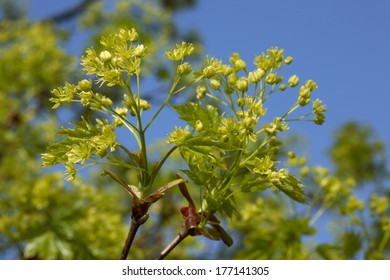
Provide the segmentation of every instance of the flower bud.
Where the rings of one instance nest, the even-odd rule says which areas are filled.
[[[225,93],[229,95],[233,93],[234,92],[234,88],[228,85],[224,87],[224,89]]]
[[[92,91],[81,91],[79,94],[81,103],[83,106],[87,106],[89,105],[91,100],[93,96],[94,95]]]
[[[284,84],[283,84],[279,86],[279,90],[283,91],[287,89],[287,86]]]
[[[234,65],[234,69],[237,73],[238,72],[245,69],[246,65],[246,62],[244,60],[240,59],[239,59],[235,61]]]
[[[107,107],[111,107],[113,104],[112,100],[109,98],[105,96],[102,96],[101,98],[101,102],[102,106]]]
[[[128,39],[132,42],[134,42],[138,41],[138,38],[139,36],[137,32],[133,27],[132,29],[131,29],[127,31],[128,35]]]
[[[110,60],[111,60],[112,55],[111,54],[109,51],[105,50],[106,51],[102,51],[99,56],[102,62],[106,62]]]
[[[145,111],[150,109],[151,107],[151,105],[146,101],[148,100],[141,99],[138,101],[136,102],[139,102],[140,109],[144,110]]]
[[[203,84],[199,84],[196,89],[197,97],[199,99],[201,99],[205,97],[207,90],[206,86]]]
[[[233,65],[237,62],[236,61],[240,59],[240,55],[236,52],[234,53],[233,53],[229,59],[229,60]]]
[[[178,75],[182,76],[187,75],[192,72],[192,66],[187,62],[184,63],[177,66],[177,71]]]
[[[305,85],[310,91],[313,91],[318,88],[318,85],[312,80],[308,80]]]
[[[299,91],[299,96],[303,98],[310,98],[311,94],[310,93],[310,89],[305,86],[301,86],[300,90]]]
[[[223,76],[227,76],[231,74],[233,72],[233,68],[228,65],[225,65],[225,64],[221,66],[221,73]]]
[[[299,79],[297,75],[293,75],[289,78],[288,83],[290,87],[296,87],[299,83]]]
[[[245,99],[241,97],[242,98],[238,98],[238,102],[237,102],[239,107],[244,107],[246,102],[245,103]]]
[[[203,69],[203,74],[206,78],[210,78],[214,76],[216,73],[216,69],[212,66],[208,66],[204,68]]]
[[[318,125],[322,125],[325,121],[325,117],[326,118],[324,114],[320,113],[318,113],[314,118],[314,123]]]
[[[123,67],[123,58],[119,57],[116,57],[116,56],[111,59],[111,64],[115,67]]]
[[[81,91],[85,91],[86,92],[91,90],[92,88],[92,80],[82,79],[84,80],[79,81],[77,85],[77,89]]]
[[[210,82],[212,89],[217,90],[219,89],[221,85],[221,81],[218,79],[211,79]]]
[[[266,76],[265,81],[267,83],[273,85],[279,83],[283,81],[283,78],[280,76],[279,76],[274,73],[270,73]]]
[[[244,92],[246,92],[248,90],[249,84],[248,80],[244,77],[240,77],[236,82],[236,87],[239,91]]]
[[[299,96],[298,101],[301,106],[305,106],[310,103],[310,98],[305,98],[301,96]]]
[[[138,45],[133,51],[133,54],[138,57],[142,57],[145,56],[147,52],[147,48],[142,44]]]
[[[260,81],[265,74],[264,70],[263,70],[259,68],[254,71],[253,71],[248,74],[248,78],[249,82],[254,83],[256,83]]]
[[[292,158],[296,158],[296,156],[295,152],[289,151],[287,154],[289,158],[294,159]]]
[[[256,119],[252,117],[245,117],[243,120],[243,124],[244,128],[248,129],[249,130],[253,129],[253,128],[256,124]]]
[[[227,81],[230,86],[235,86],[237,81],[237,77],[235,73],[234,72],[232,73],[228,76]]]
[[[199,132],[203,130],[203,123],[199,120],[197,120],[195,126],[195,131]]]
[[[246,114],[245,115],[245,111],[239,110],[241,111],[237,111],[237,116],[240,118],[244,118]]]
[[[291,56],[287,56],[289,57],[286,57],[284,61],[286,65],[287,64],[288,65],[292,63],[293,62],[293,58]]]

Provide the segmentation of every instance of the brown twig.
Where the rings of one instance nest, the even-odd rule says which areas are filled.
[[[173,241],[161,252],[159,258],[158,256],[157,260],[162,260],[178,245],[189,235],[189,231],[187,228],[183,228]]]
[[[130,227],[126,240],[125,244],[122,251],[121,258],[119,259],[124,260],[126,260],[130,250],[132,244],[135,237],[136,233],[141,225],[141,224],[136,221],[137,220],[132,219]]]

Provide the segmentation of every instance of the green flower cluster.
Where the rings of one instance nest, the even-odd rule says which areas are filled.
[[[50,146],[42,156],[43,166],[46,167],[60,163],[64,163],[65,166],[68,180],[73,180],[76,175],[75,164],[83,164],[88,160],[93,160],[91,157],[95,155],[101,158],[107,156],[107,150],[112,152],[116,149],[117,143],[113,125],[100,121],[95,125],[83,118],[81,122],[74,122],[75,129],[65,128],[57,134],[65,139]]]
[[[102,38],[100,42],[104,49],[98,53],[92,48],[87,49],[81,63],[88,75],[95,75],[98,85],[119,86],[125,93],[121,101],[122,106],[113,108],[114,104],[112,99],[94,90],[92,80],[85,79],[73,85],[68,83],[52,91],[54,108],[58,108],[62,103],[77,102],[84,106],[108,115],[110,119],[98,119],[95,124],[86,119],[79,123],[74,123],[75,129],[64,128],[59,134],[64,140],[49,147],[43,158],[45,166],[62,163],[66,166],[69,178],[73,179],[76,173],[76,164],[84,165],[88,162],[131,168],[138,172],[139,186],[135,187],[141,198],[149,195],[156,177],[164,163],[174,150],[178,149],[188,168],[183,171],[191,180],[201,188],[201,220],[198,228],[201,232],[211,216],[218,211],[231,215],[235,209],[233,199],[235,192],[258,192],[270,188],[279,190],[298,202],[305,203],[306,199],[302,184],[284,168],[278,168],[274,158],[279,148],[278,134],[287,131],[292,120],[308,120],[308,116],[316,114],[315,124],[323,123],[325,108],[318,99],[313,104],[313,111],[295,119],[287,119],[295,110],[310,103],[310,94],[318,87],[314,81],[308,80],[298,92],[298,100],[283,114],[272,116],[273,122],[266,121],[269,110],[266,106],[267,101],[273,94],[297,87],[300,82],[297,75],[291,76],[285,85],[281,70],[292,63],[292,57],[285,57],[283,49],[273,48],[254,58],[254,71],[248,71],[248,65],[237,52],[232,54],[227,65],[218,59],[207,57],[203,66],[195,72],[190,63],[184,60],[194,52],[194,45],[184,42],[165,53],[166,57],[174,63],[175,69],[172,86],[163,102],[145,126],[141,113],[151,107],[142,97],[140,87],[141,63],[147,52],[146,46],[137,43],[139,35],[134,29],[122,29],[117,33],[111,34]],[[149,166],[145,134],[147,130],[165,106],[169,104],[171,97],[193,86],[197,99],[193,102],[187,102],[181,105],[170,105],[187,124],[184,128],[176,127],[165,141],[174,146],[153,167]],[[131,152],[124,146],[117,143],[115,129],[118,125],[124,125],[133,135],[139,146],[138,154]],[[112,173],[107,173],[128,189],[128,184]],[[135,78],[137,92],[133,93],[130,81]],[[99,161],[98,158],[107,158],[106,162]],[[129,119],[129,114],[135,117],[135,121]],[[177,180],[169,186],[177,184]],[[142,192],[148,190],[147,194]]]
[[[130,79],[135,75],[138,86],[141,69],[141,60],[148,53],[145,46],[137,43],[139,35],[134,29],[122,29],[117,33],[109,34],[101,39],[100,43],[105,48],[98,55],[94,48],[88,48],[82,58],[81,63],[85,72],[96,77],[96,83],[109,86],[120,86],[124,92],[120,106],[114,107],[114,103],[111,98],[94,90],[93,79],[84,79],[75,84],[65,83],[65,85],[52,90],[53,97],[49,100],[54,103],[52,108],[56,109],[65,103],[76,102],[87,108],[98,111],[109,116],[109,119],[97,119],[95,124],[84,118],[82,122],[74,123],[75,129],[64,128],[58,133],[64,140],[49,147],[42,157],[44,167],[60,163],[64,164],[67,169],[68,179],[74,179],[76,172],[76,164],[84,165],[87,160],[91,163],[101,163],[94,159],[94,155],[100,158],[109,157],[109,164],[120,165],[124,161],[114,156],[111,152],[118,152],[116,148],[117,144],[116,139],[115,127],[126,126],[135,137],[140,146],[144,145],[139,134],[143,133],[139,127],[128,119],[128,115],[135,116],[140,125],[142,112],[150,109],[151,105],[145,100],[140,97],[139,87],[137,86],[137,94],[133,94],[130,84]]]
[[[278,133],[287,131],[291,120],[307,120],[308,116],[315,115],[314,122],[320,125],[324,120],[325,108],[319,99],[313,102],[313,111],[296,119],[287,119],[295,110],[310,103],[311,92],[317,88],[316,82],[309,80],[301,88],[298,93],[298,99],[285,113],[275,117],[273,121],[269,123],[265,121],[259,126],[260,121],[265,119],[268,109],[265,105],[269,97],[275,93],[297,87],[300,81],[297,75],[292,75],[288,80],[287,84],[282,84],[284,79],[280,72],[283,67],[292,63],[292,57],[284,57],[284,50],[276,48],[270,48],[267,52],[255,57],[254,62],[255,68],[252,72],[247,70],[248,65],[237,52],[232,54],[227,65],[221,59],[206,57],[204,66],[193,72],[194,82],[199,82],[196,87],[197,102],[173,106],[183,120],[190,124],[183,129],[177,127],[168,137],[167,142],[178,146],[183,159],[187,162],[189,168],[185,172],[191,180],[205,189],[202,205],[202,210],[212,213],[216,211],[222,211],[229,214],[233,206],[231,199],[234,193],[238,191],[250,192],[263,190],[270,187],[278,189],[297,201],[306,202],[302,184],[284,168],[278,169],[273,159],[280,143],[277,139]],[[167,53],[168,57],[174,61],[183,59],[188,48],[192,49],[190,45],[184,43],[176,46],[175,50]],[[189,75],[192,68],[187,63],[178,65],[188,70],[176,70],[177,74]]]
[[[81,60],[84,68],[88,75],[97,75],[99,84],[107,84],[108,86],[123,85],[124,81],[129,81],[130,77],[134,75],[139,75],[141,70],[141,58],[145,56],[147,52],[147,48],[141,44],[136,44],[139,36],[135,29],[128,29],[130,30],[121,29],[119,33],[111,34],[102,38],[100,42],[102,46],[106,48],[98,55],[94,49],[90,48],[86,50],[86,55],[83,56]]]

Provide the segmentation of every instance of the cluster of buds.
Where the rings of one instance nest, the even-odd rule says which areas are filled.
[[[313,110],[315,114],[314,121],[314,122],[319,125],[323,124],[325,120],[325,116],[326,108],[325,106],[320,99],[316,99],[313,103]]]
[[[141,44],[135,44],[138,40],[138,33],[133,29],[126,30],[122,29],[117,33],[111,34],[102,38],[100,42],[106,49],[102,51],[97,55],[96,51],[92,48],[86,49],[86,54],[82,57],[81,64],[88,75],[97,75],[99,84],[107,84],[108,86],[121,85],[123,82],[123,75],[139,75],[141,70],[141,58],[147,54],[147,48]]]
[[[318,88],[317,84],[312,80],[308,80],[304,86],[303,84],[299,90],[299,94],[298,101],[301,106],[305,106],[310,103],[311,92]]]

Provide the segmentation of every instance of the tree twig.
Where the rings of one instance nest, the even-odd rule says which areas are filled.
[[[161,260],[165,258],[175,247],[179,244],[189,235],[189,231],[187,228],[183,228],[173,241],[161,252],[159,258],[158,256],[157,260]]]
[[[141,225],[141,224],[136,221],[137,220],[132,219],[130,227],[126,240],[125,244],[122,251],[121,258],[119,259],[124,260],[126,260],[130,250],[132,244],[137,231]]]

